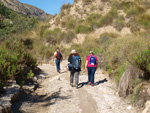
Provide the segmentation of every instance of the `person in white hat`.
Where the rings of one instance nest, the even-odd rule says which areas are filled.
[[[72,88],[73,86],[73,81],[75,75],[75,87],[78,88],[79,74],[79,73],[81,70],[81,60],[80,55],[75,51],[77,50],[72,50],[71,53],[68,58],[68,66],[70,73],[70,84]]]

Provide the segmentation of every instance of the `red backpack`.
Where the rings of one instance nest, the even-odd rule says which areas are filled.
[[[56,58],[60,60],[62,58],[62,54],[59,52],[57,52],[56,57]]]

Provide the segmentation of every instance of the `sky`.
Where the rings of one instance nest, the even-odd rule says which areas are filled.
[[[23,3],[29,4],[37,7],[45,11],[46,13],[54,15],[59,13],[60,11],[61,6],[65,3],[67,4],[68,3],[73,4],[73,0],[17,0]]]

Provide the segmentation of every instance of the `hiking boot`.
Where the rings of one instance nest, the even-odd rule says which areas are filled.
[[[70,83],[70,86],[73,87],[73,83]]]
[[[91,85],[93,83],[89,82],[88,81],[88,85]]]
[[[78,85],[75,85],[76,89],[78,89]]]

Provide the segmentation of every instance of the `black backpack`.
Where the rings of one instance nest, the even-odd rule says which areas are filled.
[[[72,63],[73,69],[78,70],[82,67],[80,65],[81,61],[80,56],[77,56],[73,55],[72,58]]]
[[[62,54],[59,52],[57,52],[56,57],[56,58],[60,60],[62,58]]]

